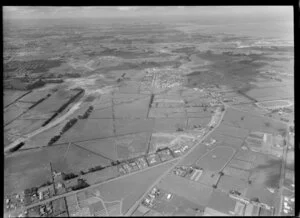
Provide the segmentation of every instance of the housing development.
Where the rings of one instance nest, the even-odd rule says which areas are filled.
[[[295,216],[294,132],[294,79],[293,8],[289,6],[233,7],[174,7],[14,7],[3,7],[4,19],[4,74],[3,104],[4,122],[4,217],[141,216]],[[230,10],[245,10],[246,16],[241,12],[231,15]],[[258,30],[253,24],[254,20],[261,23],[262,27]],[[250,19],[251,13],[261,15]]]

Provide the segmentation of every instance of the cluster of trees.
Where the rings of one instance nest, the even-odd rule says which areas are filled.
[[[47,186],[52,185],[52,182],[48,180],[49,181],[47,181],[40,186],[40,188]]]
[[[105,168],[106,167],[104,167],[100,165],[98,166],[92,167],[88,169],[88,172],[93,172],[101,170]]]
[[[72,179],[77,177],[79,176],[73,173],[65,174],[64,172],[63,177],[63,179],[64,181]]]
[[[113,166],[119,165],[121,162],[118,160],[114,161],[112,161],[111,164]]]
[[[72,118],[72,119],[68,121],[64,127],[62,128],[61,133],[62,134],[68,130],[77,122],[77,118]]]
[[[61,136],[62,135],[57,135],[53,137],[52,137],[48,143],[48,146],[50,146],[56,142],[57,140],[58,142],[58,140]]]
[[[88,118],[90,114],[93,110],[94,109],[93,106],[90,106],[87,110],[83,115],[79,115],[78,118],[81,119],[87,119]]]
[[[38,188],[37,187],[34,187],[26,189],[24,191],[25,196],[26,195],[30,195],[37,194]]]
[[[21,148],[21,147],[25,145],[25,144],[26,143],[22,142],[20,143],[14,147],[9,150],[10,152],[14,152]]]
[[[88,187],[89,185],[86,181],[82,179],[78,179],[78,184],[76,186],[72,187],[72,189],[73,191],[82,189]]]

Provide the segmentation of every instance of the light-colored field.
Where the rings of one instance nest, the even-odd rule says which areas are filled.
[[[126,83],[128,84],[122,85],[119,87],[119,91],[120,93],[129,94],[135,94],[139,93],[139,86],[140,86],[139,84],[135,82],[130,81],[128,82]]]
[[[193,152],[189,153],[182,161],[181,164],[184,165],[192,165],[202,156],[206,154],[209,150],[204,144],[201,144],[199,145],[195,148]]]
[[[217,172],[221,170],[234,154],[235,153],[235,149],[226,146],[220,146],[216,147],[200,159],[199,159],[195,164],[200,167],[208,170],[213,172]]]
[[[179,196],[181,196],[188,199],[194,203],[206,207],[212,194],[213,188],[201,184],[197,182],[191,181],[187,179],[177,176],[173,174],[168,174],[167,176],[162,179],[158,185],[160,189],[161,188],[169,192],[174,193]]]
[[[233,200],[235,199],[229,197],[226,193],[218,191],[219,190],[214,190],[212,194],[207,207],[211,208],[220,212],[224,214],[230,214],[230,211],[234,211],[235,206],[236,204],[236,200]]]

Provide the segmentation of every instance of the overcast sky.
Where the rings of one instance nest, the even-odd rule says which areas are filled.
[[[187,16],[185,15],[194,16],[230,16],[269,17],[283,19],[292,21],[293,15],[293,10],[292,6],[167,6],[165,7],[161,6],[157,7],[153,6],[130,6],[116,7],[118,6],[94,7],[61,7],[17,6],[3,6],[3,15],[4,19],[40,19],[44,18],[48,19],[59,18],[81,18],[90,17],[94,18],[109,17],[138,17],[144,15],[156,17],[165,16]]]

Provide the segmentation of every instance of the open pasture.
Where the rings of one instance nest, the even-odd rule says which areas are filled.
[[[120,93],[129,94],[138,94],[139,92],[139,90],[140,84],[136,82],[131,81],[127,81],[129,82],[126,82],[126,84],[121,84],[123,85],[119,86],[119,91]]]
[[[235,168],[228,166],[226,166],[223,171],[224,174],[229,176],[238,178],[245,181],[248,181],[249,175],[250,177],[250,172],[243,170]]]
[[[102,184],[92,189],[96,192],[98,189],[101,195],[101,196],[104,201],[118,201],[123,199],[122,210],[122,214],[125,214],[130,208],[144,193],[153,183],[157,178],[161,175],[175,163],[171,162],[156,167],[150,168],[144,171],[128,176],[119,179]]]
[[[258,106],[264,108],[271,108],[284,107],[288,107],[294,104],[293,103],[293,102],[286,100],[276,100],[274,101],[269,101],[261,102],[257,103]]]
[[[206,207],[212,194],[213,188],[181,177],[175,175],[171,173],[162,179],[158,185],[158,187],[163,189],[169,192],[188,199],[194,203],[202,206]]]
[[[235,152],[235,149],[225,146],[218,146],[209,152],[195,163],[197,166],[208,170],[214,172],[218,172],[222,170],[222,169],[230,159],[231,159]]]
[[[188,166],[195,164],[196,161],[201,157],[205,155],[209,152],[209,149],[204,144],[195,145],[198,146],[182,160],[181,160],[180,164],[183,165],[190,165]]]
[[[11,105],[4,110],[4,124],[6,125],[12,122],[17,118],[18,118],[27,111],[31,104],[26,103],[22,103],[18,102]]]
[[[11,123],[5,127],[5,132],[6,130],[8,134],[9,133],[13,135],[25,135],[36,130],[41,127],[41,125],[46,121],[43,119],[37,119],[25,120],[17,119],[19,120],[15,120]]]
[[[273,96],[276,96],[277,98],[278,99],[291,98],[294,96],[293,92],[293,88],[289,86],[282,86],[280,87],[273,87],[259,88],[253,89],[245,93],[247,95],[259,101],[275,100],[276,98],[274,100]]]
[[[47,90],[33,90],[33,91],[26,95],[20,99],[18,100],[21,102],[27,102],[32,103],[36,102],[41,99],[46,97],[50,92]]]
[[[204,118],[190,118],[189,117],[187,126],[190,126],[188,127],[193,128],[194,126],[198,126],[201,125],[199,126],[204,127],[208,125],[211,120],[211,117],[208,117]]]
[[[113,111],[112,107],[108,107],[106,108],[93,110],[91,114],[89,115],[88,119],[112,119],[113,117]]]
[[[174,132],[179,128],[185,129],[187,125],[187,119],[185,118],[156,118],[158,119],[154,119],[154,124],[153,131],[156,132]]]
[[[218,189],[219,189],[228,193],[232,190],[234,190],[239,191],[242,195],[246,193],[246,188],[247,190],[248,185],[247,181],[239,179],[239,178],[226,175],[223,175],[220,179],[218,183]]]
[[[152,131],[154,124],[154,120],[152,119],[117,119],[113,122],[115,122],[116,135],[120,135],[131,134],[142,132],[152,132]]]
[[[230,136],[238,138],[243,139],[248,135],[249,131],[249,130],[237,127],[226,125],[225,123],[221,123],[217,128],[215,131],[215,133],[222,134],[228,136]]]
[[[234,157],[234,159],[240,160],[252,163],[253,162],[254,162],[256,157],[256,153],[252,151],[248,150],[244,150],[240,149],[236,154]]]
[[[237,128],[242,128],[246,130],[263,132],[270,133],[279,133],[278,129],[286,128],[286,125],[280,122],[278,122],[266,117],[254,115],[254,114],[237,110],[235,109],[229,108],[226,112],[226,113],[223,119],[223,123],[228,126],[231,126]]]
[[[252,163],[236,159],[232,159],[229,163],[228,166],[244,170],[248,170],[252,169]]]
[[[146,118],[147,116],[150,98],[150,96],[144,96],[144,97],[137,100],[133,101],[129,103],[121,103],[117,105],[116,106],[115,104],[113,109],[115,118]]]
[[[116,145],[117,157],[119,159],[129,159],[146,153],[147,152],[148,144],[150,139],[151,133],[147,132],[142,132],[144,133],[133,134],[131,135],[119,136],[114,139],[115,147]]]
[[[31,92],[27,91],[22,91],[8,90],[4,90],[3,93],[4,107],[6,107],[11,104],[15,101],[22,97],[23,96],[27,96],[25,95]]]
[[[80,142],[76,142],[76,144],[88,150],[92,151],[92,152],[106,157],[113,160],[117,160],[118,157],[117,156],[115,144],[113,138],[104,138],[106,139],[91,140]]]
[[[154,118],[164,118],[177,116],[178,117],[186,117],[185,110],[184,108],[151,108],[149,112],[149,117]]]
[[[72,142],[85,141],[95,139],[99,139],[105,137],[109,137],[113,135],[113,121],[110,119],[100,119],[102,120],[94,119],[89,119],[85,120],[78,120],[76,124],[70,129],[66,132],[63,135],[57,143],[63,143]]]
[[[276,206],[276,201],[278,200],[278,196],[276,192],[275,193],[271,193],[268,189],[267,191],[267,187],[264,187],[256,185],[252,185],[247,188],[247,191],[245,196],[250,199],[252,198],[256,198],[257,197],[261,203],[264,203],[270,206]]]
[[[235,148],[235,149],[239,149],[243,143],[243,139],[237,138],[238,137],[234,137],[227,135],[222,135],[222,133],[213,132],[208,138],[208,140],[205,140],[209,142],[213,139],[215,139],[217,144],[224,145]]]

